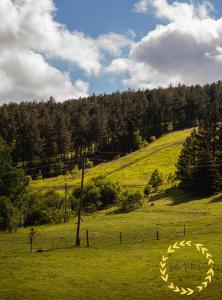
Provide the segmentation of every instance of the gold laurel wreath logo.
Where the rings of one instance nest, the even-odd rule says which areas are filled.
[[[214,262],[212,258],[212,256],[209,252],[207,248],[205,248],[203,244],[194,244],[196,248],[201,254],[205,256],[208,262],[209,269],[208,270],[203,282],[194,289],[189,288],[189,287],[185,288],[176,286],[171,282],[169,280],[169,276],[167,272],[167,262],[170,254],[174,253],[177,249],[188,246],[188,247],[192,247],[192,241],[181,241],[169,246],[169,247],[165,255],[162,256],[162,260],[160,262],[160,269],[161,279],[165,282],[169,284],[168,287],[170,289],[174,292],[176,293],[180,293],[181,295],[185,295],[189,296],[195,293],[196,292],[200,292],[207,287],[209,283],[211,283],[214,273],[213,266]]]

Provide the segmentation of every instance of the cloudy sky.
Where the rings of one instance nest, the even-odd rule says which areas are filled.
[[[0,43],[1,47],[0,58],[0,103],[12,101],[48,99],[51,95],[60,101],[65,99],[82,97],[92,94],[107,93],[118,90],[145,88],[164,87],[170,84],[177,85],[178,83],[193,84],[197,83],[202,84],[222,79],[222,1],[198,1],[136,0],[113,0],[109,1],[101,0],[0,0]]]

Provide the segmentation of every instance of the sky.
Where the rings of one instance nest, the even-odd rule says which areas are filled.
[[[51,95],[58,101],[74,98],[86,97],[92,94],[110,93],[118,90],[155,88],[181,84],[205,84],[222,79],[222,1],[199,1],[135,0],[113,0],[109,1],[101,0],[0,0],[0,43],[1,47],[0,58],[0,104],[4,103],[37,100],[47,100]]]

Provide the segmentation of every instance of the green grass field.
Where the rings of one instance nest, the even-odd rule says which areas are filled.
[[[61,299],[110,299],[115,300],[132,299],[213,299],[222,299],[222,260],[221,255],[222,233],[222,222],[221,218],[222,206],[221,195],[205,199],[195,198],[175,189],[167,192],[162,192],[156,196],[155,206],[151,207],[149,203],[145,203],[143,207],[133,212],[122,214],[116,213],[114,208],[84,216],[81,226],[81,248],[73,247],[76,228],[76,219],[67,224],[44,226],[38,226],[34,242],[34,249],[52,250],[47,252],[35,253],[29,253],[28,235],[30,228],[22,229],[12,234],[0,233],[0,299],[32,299],[36,300]],[[161,280],[159,271],[161,258],[171,244],[184,240],[204,244],[212,255],[215,263],[215,275],[212,282],[203,292],[189,296],[183,296],[170,290],[165,283]],[[153,169],[157,168],[166,173],[172,172],[184,139],[190,130],[173,133],[160,139],[145,149],[138,151],[116,161],[96,167],[87,174],[87,181],[90,177],[100,174],[107,174],[111,178],[131,187],[142,189]],[[189,287],[193,288],[201,283],[206,276],[207,260],[193,247],[185,247],[178,250],[169,257],[168,263],[170,280],[180,287]],[[47,189],[51,187],[57,188],[63,185],[64,177],[59,177],[54,180],[43,180],[32,183],[32,189]],[[86,248],[85,231],[89,229],[90,247]],[[156,233],[158,229],[160,239],[156,241]],[[180,269],[172,267],[176,262]],[[120,231],[122,235],[122,244],[119,238]],[[186,234],[184,238],[184,225],[186,225]],[[78,184],[78,177],[74,184]]]
[[[126,156],[108,163],[101,164],[91,169],[86,170],[86,174],[85,178],[86,182],[91,178],[100,175],[104,175],[115,181],[117,181],[129,188],[138,189],[142,190],[147,182],[153,170],[158,169],[166,175],[174,171],[176,162],[184,141],[186,137],[190,134],[191,129],[175,132],[164,136],[148,146],[148,147],[132,153]],[[64,187],[66,181],[68,186],[72,187],[80,184],[81,172],[78,172],[75,176],[71,175],[59,176],[54,178],[32,181],[31,186],[33,190],[45,191],[51,188],[56,189],[60,192]]]

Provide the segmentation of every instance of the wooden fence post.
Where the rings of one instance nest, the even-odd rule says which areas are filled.
[[[87,243],[87,247],[89,247],[89,233],[87,229],[86,232],[86,237]]]
[[[156,240],[159,240],[159,231],[157,229],[156,234]]]
[[[122,232],[120,232],[120,237],[119,235],[120,240],[120,244],[122,244]]]

